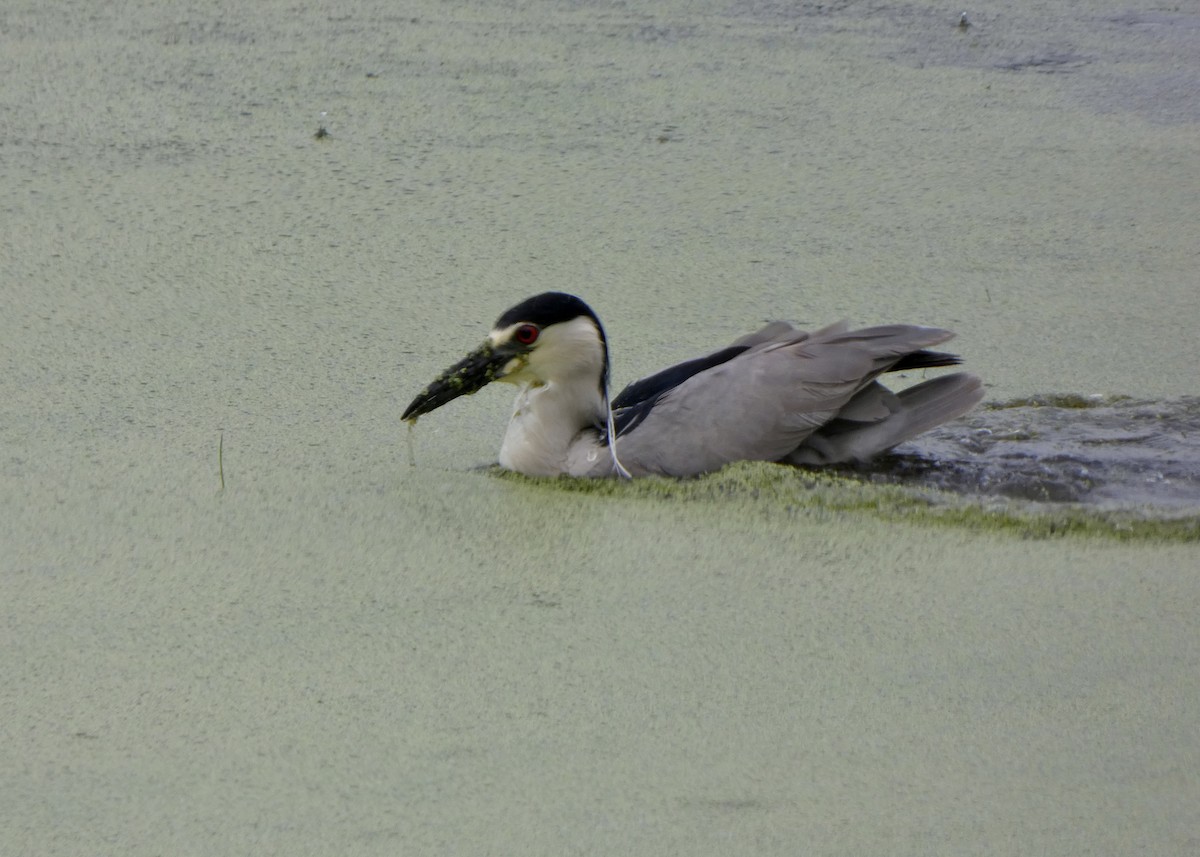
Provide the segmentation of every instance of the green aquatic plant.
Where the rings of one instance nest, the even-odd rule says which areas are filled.
[[[1062,393],[1058,394],[1043,394],[996,402],[986,402],[981,405],[982,410],[1005,410],[1017,408],[1033,408],[1050,407],[1068,409],[1086,409],[1110,406],[1132,402],[1132,398],[1124,395],[1085,395],[1073,393]]]
[[[1009,534],[1025,538],[1091,537],[1128,541],[1200,542],[1200,515],[1164,516],[1161,509],[1107,509],[1076,504],[1033,503],[996,497],[972,497],[931,488],[869,483],[841,473],[805,470],[764,462],[740,462],[708,475],[692,479],[644,478],[632,481],[607,479],[537,478],[524,476],[492,467],[495,477],[549,491],[561,491],[642,501],[723,502],[738,500],[783,513],[824,512],[865,515],[885,520]]]

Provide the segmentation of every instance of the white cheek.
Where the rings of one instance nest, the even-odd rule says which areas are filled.
[[[505,365],[496,380],[512,383],[521,383],[520,373],[524,370],[528,361],[524,356],[511,358]]]

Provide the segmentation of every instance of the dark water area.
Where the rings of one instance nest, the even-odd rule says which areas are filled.
[[[1174,517],[1200,512],[1200,396],[1167,401],[1149,401],[1057,395],[986,404],[963,419],[933,431],[868,464],[849,469],[854,475],[876,482],[937,489],[977,497],[995,496],[1040,503],[1078,504],[1106,509],[1137,510],[1152,517]]]

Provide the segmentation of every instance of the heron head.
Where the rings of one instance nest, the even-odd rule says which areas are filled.
[[[602,325],[593,310],[577,296],[559,292],[548,292],[530,298],[502,313],[484,343],[442,373],[411,402],[401,417],[411,422],[460,396],[473,394],[495,380],[515,384],[594,383],[598,393],[606,402],[609,363],[606,340]]]

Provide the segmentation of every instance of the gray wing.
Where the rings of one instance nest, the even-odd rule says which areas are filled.
[[[816,432],[836,420],[845,409],[844,422],[872,424],[888,420],[897,410],[895,396],[873,380],[907,356],[952,338],[952,332],[934,328],[894,325],[848,331],[843,323],[809,334],[772,325],[738,342],[752,346],[739,356],[691,377],[661,397],[635,429],[618,438],[617,451],[623,465],[633,474],[691,475],[710,471],[736,460],[783,460],[800,447]]]
[[[867,460],[901,443],[966,413],[982,399],[984,392],[981,378],[967,373],[954,373],[929,380],[896,394],[875,381],[863,389],[829,422],[822,426],[782,460],[796,465],[820,465]]]

